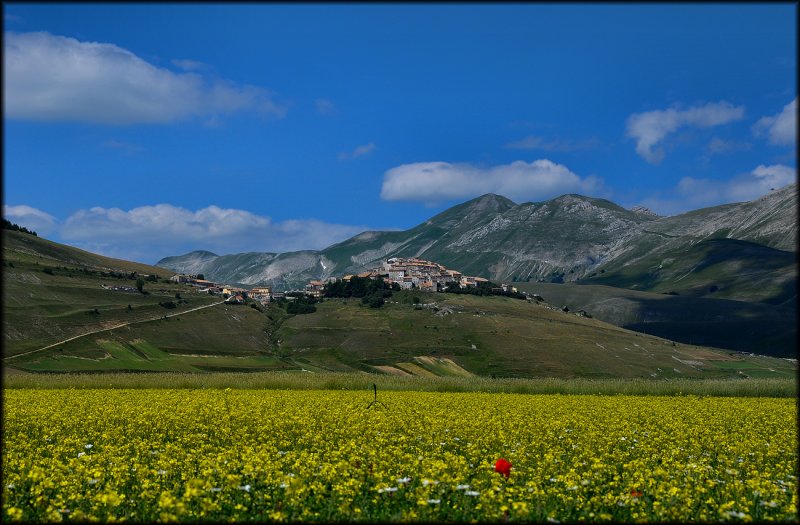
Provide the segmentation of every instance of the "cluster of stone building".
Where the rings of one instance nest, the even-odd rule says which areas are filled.
[[[430,261],[416,258],[406,258],[394,257],[384,261],[382,265],[358,275],[362,277],[381,278],[388,283],[396,283],[403,289],[419,289],[423,291],[441,291],[455,283],[461,288],[475,286],[489,280],[479,277],[464,276],[461,272],[448,269],[444,265]],[[346,279],[353,276],[345,276]]]
[[[264,286],[247,289],[219,283],[204,279],[199,279],[197,275],[177,274],[169,279],[174,282],[188,284],[198,288],[198,292],[214,295],[222,295],[226,297],[225,303],[234,304],[243,304],[247,298],[265,304],[272,301],[284,299],[292,300],[294,295],[305,294],[320,298],[325,283],[318,281],[312,281],[302,290],[276,291],[270,287]]]
[[[354,277],[380,279],[389,284],[396,283],[404,290],[415,289],[430,292],[442,291],[455,283],[461,288],[473,287],[489,280],[479,277],[465,276],[460,272],[449,269],[438,263],[422,259],[393,257],[386,260],[379,266],[358,274],[345,275],[342,280],[349,281]],[[196,275],[178,274],[170,279],[175,282],[186,283],[198,287],[200,292],[212,294],[221,294],[227,296],[226,302],[243,304],[245,297],[264,303],[284,298],[291,299],[291,295],[302,293],[320,299],[326,282],[336,282],[339,278],[331,277],[324,281],[313,280],[306,284],[303,290],[295,290],[284,292],[277,292],[268,287],[256,287],[249,290],[216,283],[203,279],[198,279]],[[512,286],[503,284],[501,288],[505,291],[517,291]]]
[[[216,295],[223,295],[227,297],[226,302],[233,304],[244,304],[246,297],[263,303],[284,297],[284,292],[273,292],[270,287],[255,287],[251,289],[240,288],[203,279],[199,279],[197,275],[178,274],[170,278],[171,281],[179,283],[185,283],[199,288],[198,292]]]

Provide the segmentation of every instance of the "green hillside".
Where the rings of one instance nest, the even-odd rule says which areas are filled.
[[[331,300],[319,305],[316,314],[295,317],[285,322],[278,332],[280,354],[298,362],[338,371],[378,369],[399,375],[419,367],[428,370],[434,365],[447,368],[455,375],[457,366],[472,374],[501,377],[719,377],[740,375],[777,376],[794,374],[795,366],[785,360],[750,356],[684,344],[674,344],[670,341],[625,330],[600,321],[562,312],[547,305],[501,297],[481,297],[445,294],[420,294],[422,305],[413,305],[410,292],[401,292],[380,311],[364,307],[352,300]]]
[[[48,354],[34,351],[93,331],[99,339],[108,337],[107,329],[128,323],[132,326],[141,327],[168,316],[205,306],[215,305],[221,299],[198,293],[191,286],[169,282],[168,278],[172,273],[162,268],[104,257],[22,233],[3,230],[3,347],[4,365],[10,366]],[[52,349],[48,352],[68,356],[73,349],[78,357],[83,352],[89,352],[87,342],[93,337],[85,336]],[[139,278],[143,281],[142,293],[136,288]],[[33,351],[29,358],[13,357]]]
[[[157,268],[105,258],[17,232],[4,232],[3,273],[4,368],[33,372],[171,371],[176,372],[291,370],[382,373],[400,376],[584,377],[705,378],[743,376],[792,377],[797,367],[789,361],[734,353],[671,342],[661,338],[638,334],[601,321],[566,313],[548,305],[511,298],[397,292],[382,309],[369,308],[356,299],[331,299],[317,305],[316,313],[292,316],[279,306],[259,307],[221,304],[220,298],[198,293],[194,288],[168,281],[169,273]],[[146,275],[143,292],[110,290],[111,286],[135,288],[136,278]],[[167,302],[177,303],[175,308],[165,308]]]
[[[537,294],[552,304],[568,307],[572,311],[583,310],[594,318],[625,328],[681,342],[794,359],[797,353],[797,309],[794,300],[780,305],[755,303],[710,297],[700,297],[638,291],[601,285],[536,283],[515,283],[518,289]]]
[[[642,258],[633,263],[624,265],[610,265],[605,271],[582,280],[584,284],[598,284],[661,293],[674,293],[696,297],[710,297],[775,304],[794,303],[797,297],[797,258],[795,253],[776,249],[746,241],[731,239],[711,239]]]

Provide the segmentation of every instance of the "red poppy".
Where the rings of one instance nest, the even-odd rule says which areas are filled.
[[[495,466],[495,471],[502,474],[507,478],[509,477],[512,465],[509,461],[503,458],[501,458],[496,461]]]
[[[633,491],[632,489],[630,494],[632,498],[638,498],[642,496],[643,495],[642,492],[638,491],[634,489]]]

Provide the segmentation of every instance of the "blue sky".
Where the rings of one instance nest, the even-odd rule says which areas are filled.
[[[605,198],[627,207],[644,205],[665,216],[722,203],[750,200],[796,180],[797,112],[796,4],[500,4],[357,4],[353,5],[205,4],[30,4],[4,3],[4,216],[51,239],[103,254],[152,263],[163,257],[202,248],[219,253],[320,249],[368,229],[408,229],[455,204],[491,191],[520,202],[543,201],[569,192]]]

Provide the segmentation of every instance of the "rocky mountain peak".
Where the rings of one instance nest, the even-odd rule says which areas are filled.
[[[635,213],[636,213],[653,217],[659,217],[659,215],[648,208],[643,206],[634,206],[629,210]]]
[[[488,193],[467,203],[472,211],[491,211],[495,212],[499,211],[503,211],[517,205],[514,202],[505,197],[491,193]]]

